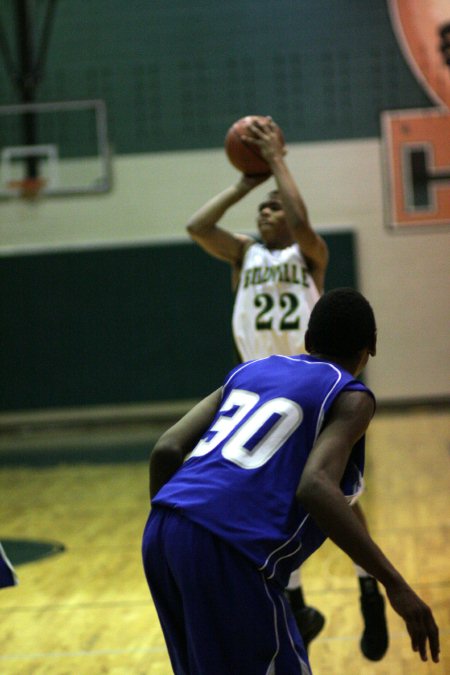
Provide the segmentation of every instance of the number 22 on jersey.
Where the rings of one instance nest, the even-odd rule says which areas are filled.
[[[261,397],[254,392],[241,389],[233,389],[225,400],[219,411],[219,416],[190,454],[186,458],[198,457],[208,454],[223,442],[221,452],[223,457],[244,469],[255,469],[266,463],[281,447],[302,422],[303,414],[301,406],[289,399],[282,397],[273,398],[259,405]]]
[[[299,298],[293,293],[289,292],[285,292],[280,295],[279,299],[280,309],[282,313],[277,328],[282,331],[291,330],[298,330],[300,327],[300,318],[297,312],[299,305]],[[254,301],[255,307],[260,309],[256,317],[256,322],[255,326],[257,330],[272,330],[274,320],[273,313],[275,301],[270,293],[264,292],[255,296]]]

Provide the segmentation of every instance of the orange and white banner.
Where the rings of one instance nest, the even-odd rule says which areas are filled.
[[[386,111],[381,114],[384,163],[387,225],[398,228],[409,226],[450,225],[450,0],[387,0],[393,28],[405,57],[412,71],[427,94],[437,107],[431,109]]]
[[[450,55],[450,0],[388,0],[388,4],[392,25],[401,49],[412,71],[425,91],[438,106],[444,106],[450,109],[450,63],[446,63]]]
[[[450,112],[431,108],[420,110],[389,111],[382,114],[382,128],[385,175],[385,193],[387,197],[387,224],[393,227],[436,225],[450,225]]]

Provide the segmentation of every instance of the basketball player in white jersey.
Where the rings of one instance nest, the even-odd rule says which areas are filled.
[[[304,338],[311,310],[323,293],[329,253],[325,241],[311,226],[306,206],[285,160],[286,148],[281,145],[272,120],[269,116],[264,124],[255,123],[250,129],[253,135],[244,137],[245,141],[254,145],[269,165],[271,171],[265,176],[241,176],[240,180],[205,203],[188,221],[187,230],[192,239],[210,254],[229,263],[232,269],[233,287],[236,292],[232,321],[233,334],[236,348],[242,361],[262,358],[273,354],[294,355],[304,352]],[[360,567],[356,567],[361,589],[361,607],[364,620],[364,630],[361,640],[361,648],[365,656],[371,660],[380,660],[386,651],[388,640],[383,598],[378,589],[376,580]],[[265,181],[271,174],[275,180],[277,189],[269,193],[258,209],[257,224],[261,242],[250,236],[233,233],[216,225],[228,209],[245,197],[251,190]],[[306,646],[318,635],[324,624],[324,617],[317,609],[305,605],[299,571],[292,573],[287,589],[287,594]],[[366,527],[365,520],[360,506],[355,504],[355,512]]]

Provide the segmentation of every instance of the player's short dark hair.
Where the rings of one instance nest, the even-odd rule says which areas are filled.
[[[281,201],[281,197],[280,192],[278,189],[274,189],[269,192],[267,196],[268,199],[271,200]]]
[[[321,354],[333,356],[350,356],[354,355],[363,348],[375,348],[376,324],[373,310],[366,298],[359,292],[351,288],[338,288],[325,293],[313,308],[308,325],[308,349]]]
[[[439,35],[443,38],[447,36],[450,36],[450,20],[449,22],[442,24],[439,29]]]

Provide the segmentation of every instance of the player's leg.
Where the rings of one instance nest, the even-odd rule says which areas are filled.
[[[286,591],[286,596],[288,600],[295,618],[297,626],[302,636],[304,644],[307,650],[310,643],[321,631],[325,623],[325,617],[316,608],[306,605],[304,598],[300,568],[291,574]]]
[[[287,675],[309,675],[310,671],[305,650],[282,591],[278,586],[268,584],[252,563],[238,552],[206,530],[184,518],[174,511],[164,510],[164,541],[155,541],[159,548],[154,551],[155,556],[164,557],[173,580],[180,593],[179,607],[182,607],[188,664],[183,671],[174,669],[177,674],[183,672],[199,675],[241,673],[248,675],[277,672]],[[146,567],[151,589],[156,585],[150,563]],[[167,619],[167,611],[160,614],[162,625]],[[151,547],[147,547],[145,557],[151,557]],[[163,587],[160,596],[167,592],[167,587]],[[164,634],[174,632],[166,627]],[[155,604],[160,604],[156,593]]]
[[[165,510],[153,509],[144,529],[142,550],[144,570],[164,636],[172,666],[175,675],[184,675],[189,672],[189,663],[181,595],[175,583],[164,553],[164,547],[166,534],[165,521]]]
[[[286,597],[286,594],[281,592],[276,586],[270,586],[263,577],[263,580],[267,588],[267,593],[273,603],[277,616],[278,652],[274,662],[274,673],[299,673],[299,675],[310,675],[311,673],[307,651],[302,638],[298,630],[297,622],[292,611],[290,604]]]
[[[360,643],[361,650],[365,657],[370,660],[375,661],[382,659],[387,650],[389,641],[385,610],[385,603],[384,598],[380,592],[377,580],[359,566],[355,565],[357,575],[360,589],[360,603],[362,615],[364,623],[364,628]],[[352,507],[355,514],[368,531],[367,523],[359,503],[355,503]]]
[[[183,602],[191,619],[188,623],[188,646],[190,653],[191,672],[200,675],[229,675],[234,672],[249,675],[280,673],[284,675],[310,675],[308,657],[281,588],[268,582],[253,564],[227,544],[201,528],[197,528],[195,543],[189,549],[197,548],[195,557],[190,556],[180,569],[179,583],[183,584]]]

